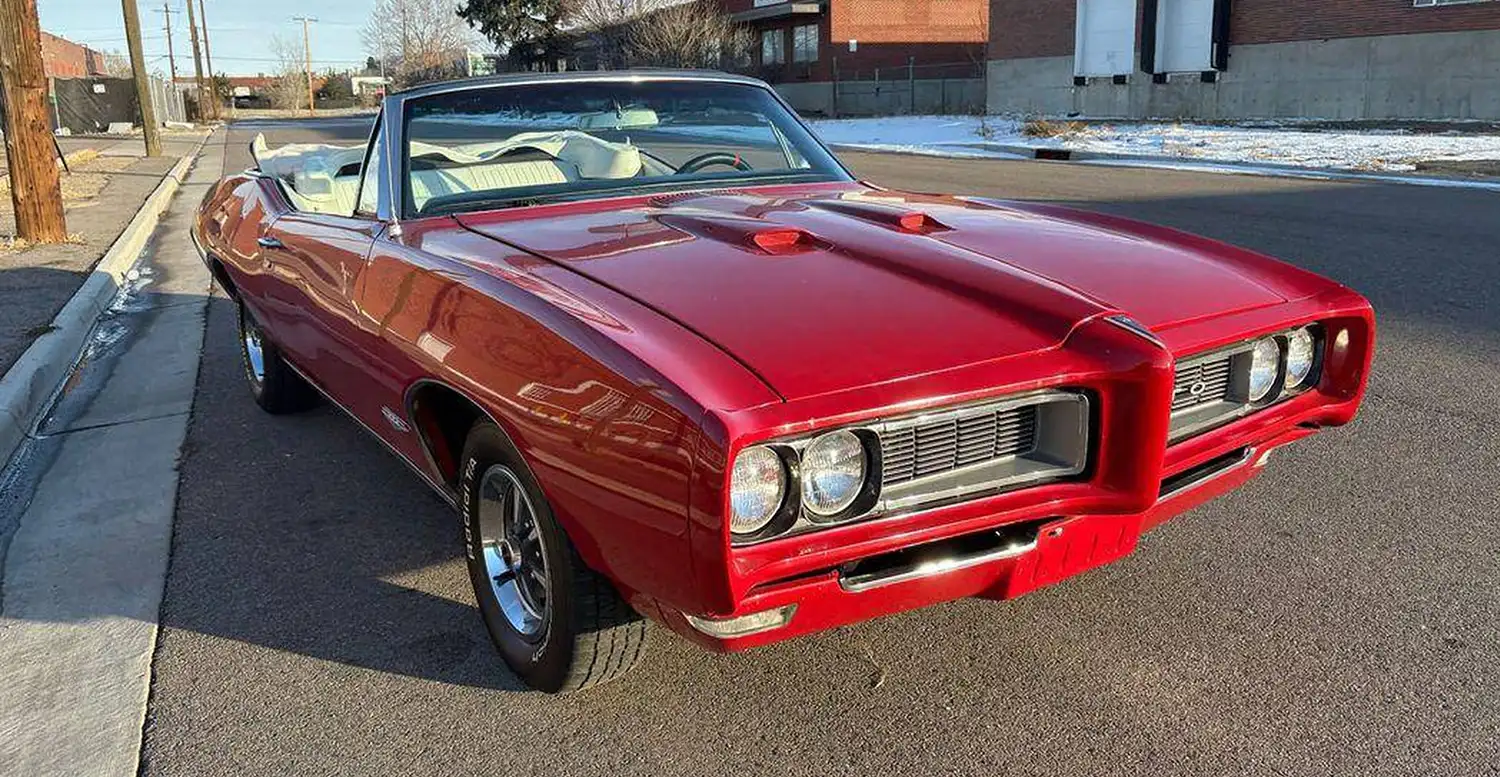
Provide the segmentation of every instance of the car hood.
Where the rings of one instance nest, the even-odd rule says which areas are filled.
[[[1125,312],[1151,327],[1281,302],[1285,298],[1233,265],[1201,250],[1014,206],[847,188],[841,191],[712,192],[608,203],[549,207],[530,218],[513,211],[456,217],[466,228],[531,252],[629,296],[683,325],[735,357],[784,398],[791,399],[897,380],[1060,346],[1079,323],[1106,312]]]

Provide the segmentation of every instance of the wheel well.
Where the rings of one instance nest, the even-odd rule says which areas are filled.
[[[239,295],[234,282],[221,262],[216,258],[210,258],[209,265],[210,272],[214,279],[231,299],[239,300]]]
[[[412,391],[409,402],[411,415],[426,451],[447,485],[457,487],[458,465],[469,430],[484,414],[481,408],[460,393],[442,384],[427,382],[419,385]]]

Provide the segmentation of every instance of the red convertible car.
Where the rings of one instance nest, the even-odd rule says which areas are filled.
[[[205,197],[193,235],[218,283],[238,305],[245,373],[254,399],[269,413],[299,412],[325,396],[384,442],[461,513],[468,567],[483,620],[505,662],[531,686],[555,693],[618,677],[640,657],[650,619],[711,650],[739,650],[960,597],[1012,598],[1130,554],[1144,530],[1251,479],[1277,448],[1352,419],[1365,391],[1375,335],[1371,306],[1349,288],[1264,256],[1175,230],[1049,205],[900,192],[855,179],[765,83],[717,73],[654,71],[504,77],[440,84],[386,96],[367,147],[253,145],[257,168],[225,178]]]

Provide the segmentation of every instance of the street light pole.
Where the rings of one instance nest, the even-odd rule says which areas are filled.
[[[302,22],[304,30],[304,43],[305,69],[307,81],[307,89],[309,104],[309,115],[315,114],[313,79],[311,65],[310,44],[309,23],[317,21],[314,17],[299,16],[292,19]]]
[[[187,0],[186,4],[194,62],[195,78],[199,104],[199,119],[203,118],[206,95],[204,88],[202,64],[198,32],[192,0]]]
[[[126,28],[127,44],[130,56],[135,87],[140,108],[144,141],[147,157],[161,156],[159,129],[156,119],[149,78],[143,53],[138,11],[136,0],[122,0],[122,4]],[[175,95],[175,82],[172,88]]]
[[[166,40],[168,48],[169,70],[173,89],[177,89],[177,80],[178,76],[175,64],[175,57],[173,44],[171,18],[171,10],[168,4],[164,2],[162,8],[158,11],[165,15],[165,26]]]
[[[211,96],[212,118],[219,119],[221,115],[221,108],[219,96],[217,92],[212,65],[206,11],[203,0],[199,0],[199,21],[202,27],[204,55],[208,73],[208,83]]]

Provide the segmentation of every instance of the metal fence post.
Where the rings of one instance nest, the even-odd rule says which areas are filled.
[[[839,114],[839,100],[840,76],[838,62],[838,56],[832,57],[832,82],[831,118],[838,118]]]
[[[909,115],[913,115],[917,114],[916,95],[915,56],[909,56],[908,66],[909,84]]]

